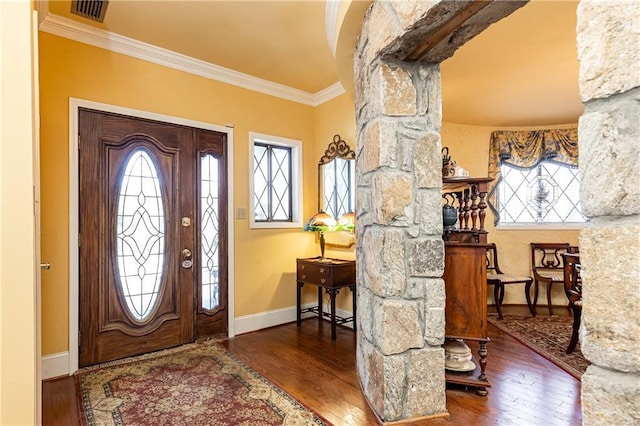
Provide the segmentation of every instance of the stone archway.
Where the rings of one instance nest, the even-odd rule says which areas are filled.
[[[357,369],[365,396],[382,422],[446,416],[443,343],[445,294],[442,280],[444,251],[440,204],[441,168],[440,148],[441,102],[439,63],[453,54],[457,48],[495,22],[522,6],[527,2],[375,1],[365,17],[354,60],[357,137],[357,227],[358,333]],[[581,60],[581,93],[587,108],[580,122],[580,144],[590,152],[581,163],[583,208],[594,223],[581,236],[581,246],[585,246],[583,265],[587,273],[583,322],[582,336],[584,352],[593,363],[583,378],[584,423],[594,423],[603,415],[614,424],[640,418],[640,354],[640,321],[637,314],[640,304],[638,255],[640,251],[639,226],[640,203],[637,186],[640,176],[638,138],[640,134],[639,120],[628,120],[639,115],[640,58],[637,50],[630,55],[620,51],[620,46],[640,46],[640,36],[632,23],[639,20],[638,6],[631,2],[620,2],[617,7],[588,0],[580,4],[578,24],[579,53]],[[618,313],[613,320],[596,302],[610,289],[611,276],[617,287],[612,296]],[[627,164],[603,170],[592,162],[601,161],[607,152],[626,155]],[[597,255],[602,249],[601,240],[613,240],[628,255],[614,259]],[[601,192],[605,180],[616,179],[616,192]],[[605,23],[601,31],[590,26],[593,21]],[[615,67],[607,66],[604,55],[611,56]]]
[[[358,294],[359,302],[357,366],[364,394],[382,422],[446,416],[443,342],[445,294],[442,278],[444,267],[440,190],[441,184],[441,93],[439,63],[453,54],[457,48],[487,27],[522,6],[526,2],[375,2],[370,8],[364,21],[355,57],[355,90],[357,135],[358,235]]]

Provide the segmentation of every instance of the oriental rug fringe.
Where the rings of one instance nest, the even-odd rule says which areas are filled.
[[[511,336],[523,344],[580,380],[582,375],[589,365],[589,361],[585,359],[581,352],[579,343],[570,355],[565,352],[571,337],[572,329],[572,318],[564,316],[535,316],[537,317],[505,314],[504,319],[500,320],[495,315],[488,318],[489,323]]]
[[[253,370],[216,342],[211,341],[187,345],[177,348],[83,369],[75,374],[82,425],[124,425],[128,426],[175,425],[249,425],[253,426],[288,425],[328,425],[326,421],[306,408],[299,402]]]

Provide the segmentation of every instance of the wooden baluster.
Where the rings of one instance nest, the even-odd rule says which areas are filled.
[[[476,185],[471,185],[471,201],[472,199],[471,207],[472,231],[476,231],[478,230],[477,225],[478,211],[477,213],[478,207],[477,201],[478,197],[478,189]]]
[[[479,193],[480,199],[480,201],[478,205],[479,209],[480,227],[480,231],[484,232],[485,231],[485,227],[484,225],[485,221],[487,204],[485,201],[487,193],[486,190],[485,192],[481,192]]]
[[[462,229],[463,227],[464,211],[464,207],[463,203],[464,203],[463,191],[454,192],[458,202],[458,223],[459,229]]]
[[[464,230],[469,230],[469,220],[470,202],[469,189],[465,189],[464,192],[464,209],[463,207],[464,213]]]

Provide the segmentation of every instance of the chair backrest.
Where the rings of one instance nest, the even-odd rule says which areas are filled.
[[[580,255],[577,253],[566,253],[562,254],[563,260],[564,282],[565,293],[572,304],[581,299],[582,284],[580,276],[580,271],[581,267],[580,262]]]
[[[577,246],[572,246],[568,243],[531,243],[531,262],[533,274],[537,278],[546,272],[556,272],[562,274],[563,268],[563,263],[562,254],[567,252],[570,250],[577,250]]]
[[[497,248],[495,243],[489,243],[486,252],[487,275],[494,274],[502,274],[498,265],[498,261]]]

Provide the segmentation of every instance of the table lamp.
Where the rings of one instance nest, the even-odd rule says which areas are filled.
[[[346,231],[354,234],[355,226],[355,221],[356,217],[354,212],[349,212],[344,214],[338,219],[337,224],[337,229],[335,230],[342,231]]]
[[[313,215],[307,222],[304,227],[304,231],[319,232],[320,243],[321,251],[321,256],[320,261],[326,261],[324,256],[325,246],[325,242],[324,233],[334,231],[337,225],[336,220],[329,214],[321,210]]]

